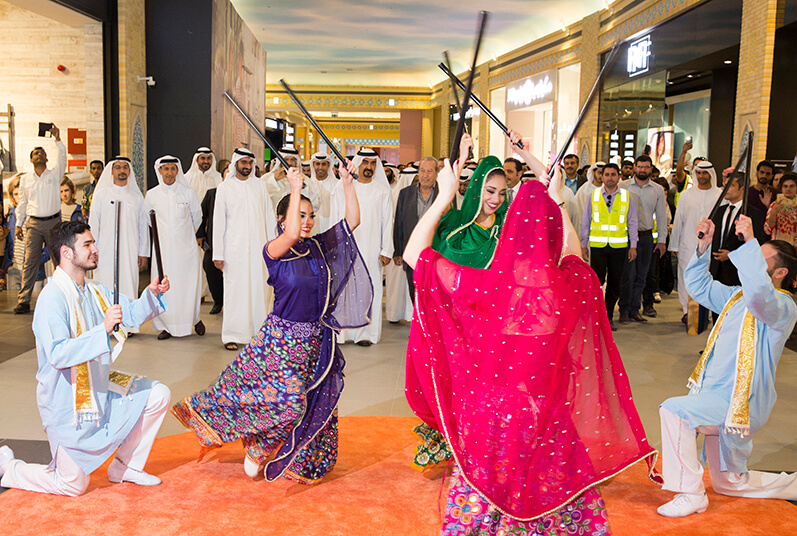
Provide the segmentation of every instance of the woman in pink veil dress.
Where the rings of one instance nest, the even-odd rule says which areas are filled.
[[[656,453],[648,444],[633,401],[622,361],[612,338],[597,276],[580,257],[578,238],[567,217],[562,216],[558,170],[548,189],[539,181],[524,183],[507,216],[491,267],[487,271],[456,265],[430,248],[435,227],[446,208],[435,202],[416,226],[403,257],[414,270],[417,296],[409,350],[423,355],[417,374],[407,379],[413,410],[429,425],[442,431],[452,450],[456,466],[446,508],[443,534],[557,534],[575,530],[577,534],[609,534],[608,520],[596,486],[644,458],[652,465]],[[457,184],[448,161],[439,176],[440,198]]]

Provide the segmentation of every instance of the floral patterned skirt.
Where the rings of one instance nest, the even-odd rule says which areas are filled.
[[[413,468],[421,471],[426,468],[450,459],[452,455],[445,437],[439,432],[425,423],[421,423],[412,430],[424,443],[417,447],[415,453],[412,463]]]
[[[219,445],[241,439],[248,458],[263,465],[289,436],[293,428],[300,423],[305,414],[307,389],[311,383],[320,354],[324,329],[321,324],[289,321],[271,314],[253,339],[207,389],[186,398],[174,405],[171,411],[181,423],[194,432],[202,446]],[[286,478],[304,483],[312,483],[322,478],[336,464],[338,440],[337,411],[334,411],[326,423],[309,443],[300,450],[283,474]]]
[[[490,504],[466,482],[458,465],[454,470],[445,510],[445,516],[442,531],[442,536],[489,535],[556,536],[601,536],[611,534],[604,504],[599,492],[595,487],[589,489],[573,501],[552,514],[530,521],[521,522],[503,514]]]

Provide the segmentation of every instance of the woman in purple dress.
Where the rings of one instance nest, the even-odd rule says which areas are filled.
[[[373,290],[368,273],[352,234],[360,221],[359,206],[349,172],[342,165],[339,169],[346,199],[346,217],[324,233],[310,237],[315,220],[311,202],[301,195],[303,176],[295,167],[288,174],[292,192],[278,203],[277,213],[280,235],[264,246],[264,257],[275,294],[274,308],[255,337],[208,389],[187,397],[172,408],[172,413],[196,434],[202,448],[200,459],[208,450],[242,438],[245,451],[244,470],[252,478],[262,471],[269,482],[281,477],[307,484],[316,482],[334,467],[337,456],[337,403],[343,387],[344,357],[335,342],[339,329],[361,327],[369,323]]]

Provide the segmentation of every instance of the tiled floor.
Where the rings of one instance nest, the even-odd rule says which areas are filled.
[[[638,409],[652,445],[657,448],[660,443],[658,404],[668,397],[686,393],[686,381],[699,357],[707,336],[687,336],[680,321],[681,311],[674,294],[657,307],[660,316],[646,325],[621,325],[615,336],[628,373]],[[202,318],[207,327],[207,335],[158,341],[149,325],[143,327],[141,334],[131,339],[116,364],[118,369],[133,372],[157,379],[170,386],[174,401],[206,387],[235,355],[223,349],[220,341],[221,315],[208,315],[210,304],[202,307]],[[10,312],[15,300],[11,293],[0,291],[0,438],[37,441],[33,443],[16,443],[18,457],[39,461],[43,453],[41,441],[46,439],[41,426],[35,399],[36,356],[29,330],[32,315],[15,316]],[[381,343],[368,348],[348,344],[342,347],[346,360],[346,386],[339,405],[340,416],[364,415],[412,416],[404,397],[404,361],[409,325],[384,323]],[[788,348],[782,355],[777,378],[778,400],[769,423],[756,435],[750,468],[772,471],[797,472],[797,353]],[[179,434],[183,429],[173,417],[167,415],[159,435]],[[13,358],[1,357],[18,350]]]

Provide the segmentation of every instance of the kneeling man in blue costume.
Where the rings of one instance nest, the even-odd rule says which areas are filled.
[[[720,315],[708,339],[707,345],[687,384],[691,391],[685,396],[669,398],[660,407],[664,489],[678,493],[674,499],[658,508],[658,514],[669,517],[680,517],[705,511],[709,505],[702,478],[703,468],[697,458],[697,433],[705,434],[702,461],[707,461],[712,486],[717,493],[730,496],[795,500],[797,496],[797,474],[771,473],[747,470],[747,460],[752,451],[752,438],[768,420],[776,399],[775,384],[776,369],[785,344],[797,321],[797,307],[791,294],[797,277],[797,252],[791,244],[777,239],[760,245],[755,238],[751,218],[741,214],[736,223],[736,233],[743,236],[744,244],[728,255],[737,269],[742,286],[726,286],[714,280],[709,272],[712,238],[716,228],[711,220],[703,219],[696,229],[699,239],[698,248],[685,271],[685,281],[688,292],[698,303]]]
[[[162,294],[169,290],[168,278],[153,281],[137,301],[119,295],[119,305],[113,305],[113,292],[85,278],[86,271],[97,268],[98,250],[88,225],[80,222],[62,222],[52,230],[51,252],[58,267],[39,297],[33,321],[38,360],[37,385],[37,402],[53,458],[49,465],[29,464],[16,459],[8,446],[0,447],[0,486],[70,496],[82,495],[88,487],[90,473],[99,467],[116,451],[116,456],[107,470],[110,482],[129,482],[147,486],[160,484],[160,479],[143,471],[157,432],[170,405],[170,391],[166,386],[143,377],[112,371],[110,367],[124,345],[124,326],[138,326],[167,310]],[[112,349],[111,336],[119,341]]]

